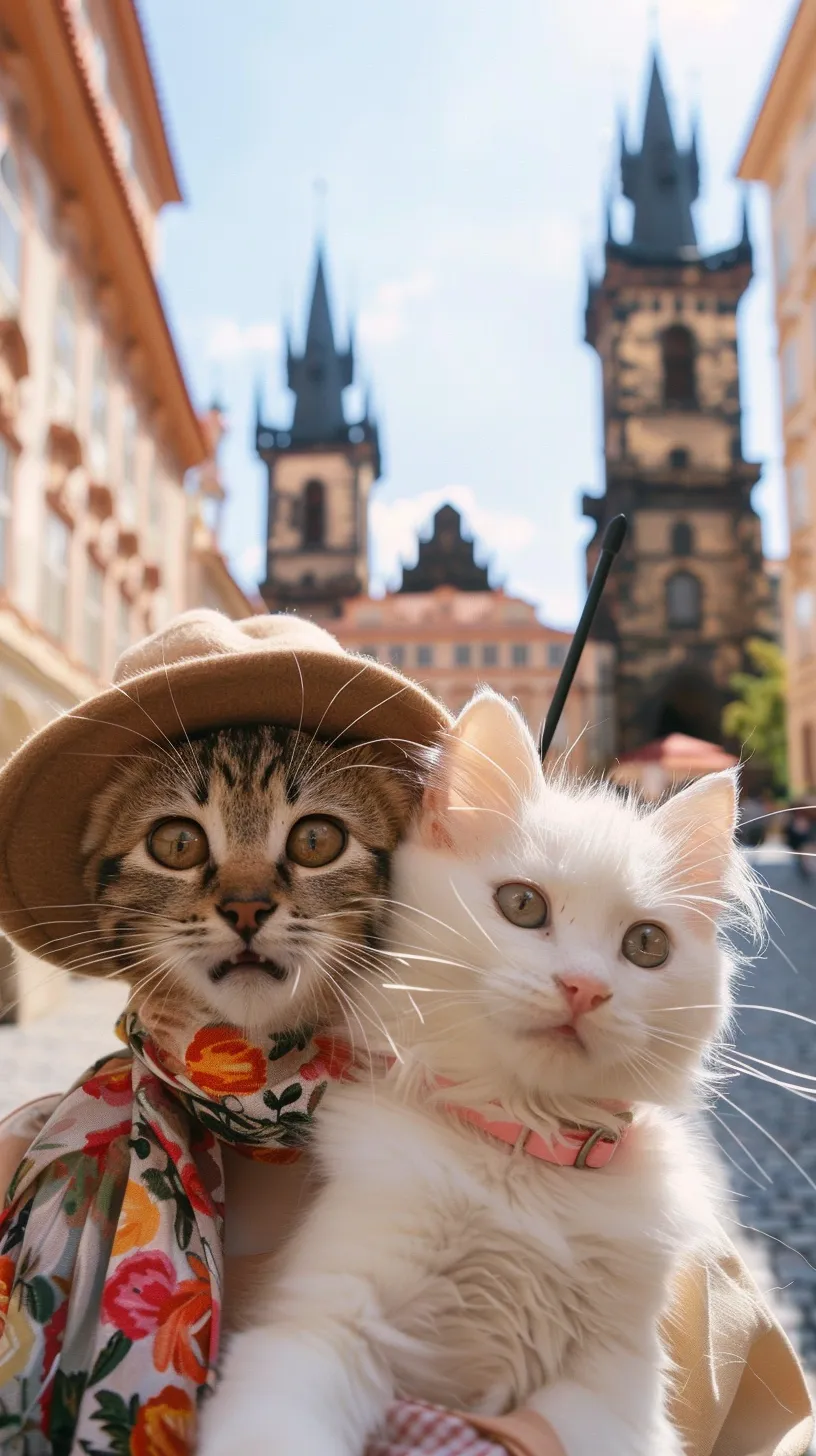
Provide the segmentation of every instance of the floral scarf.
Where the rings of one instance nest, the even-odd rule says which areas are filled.
[[[263,1161],[293,1161],[298,1155],[328,1083],[349,1075],[349,1051],[307,1031],[270,1036],[266,1047],[248,1042],[235,1028],[218,1024],[199,1028],[187,1046],[159,1048],[135,1012],[128,1012],[116,1028],[127,1049],[96,1064],[53,1108],[14,1177],[0,1221],[0,1445],[27,1456],[185,1456],[194,1446],[197,1398],[215,1381],[223,1277],[223,1171],[220,1145],[225,1142]]]

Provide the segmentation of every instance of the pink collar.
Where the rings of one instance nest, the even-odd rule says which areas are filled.
[[[617,1107],[613,1109],[622,1122],[620,1130],[616,1133],[604,1127],[597,1126],[587,1127],[564,1122],[552,1138],[547,1138],[519,1122],[489,1119],[473,1109],[448,1103],[447,1109],[494,1138],[538,1159],[558,1166],[592,1170],[604,1167],[611,1161],[618,1147],[624,1140],[632,1119],[631,1110]],[[450,1085],[440,1080],[440,1085]]]
[[[600,1125],[584,1126],[564,1121],[550,1139],[521,1123],[501,1119],[491,1120],[472,1108],[453,1103],[444,1104],[447,1110],[495,1139],[538,1159],[560,1167],[595,1170],[607,1166],[626,1137],[633,1116],[631,1107],[625,1103],[608,1101],[597,1104],[618,1117],[621,1124],[617,1133]],[[447,1078],[436,1077],[436,1084],[440,1089],[456,1085]],[[389,1066],[394,1064],[394,1058],[388,1058]]]
[[[598,1125],[584,1126],[564,1121],[552,1138],[548,1138],[519,1122],[489,1119],[474,1109],[454,1103],[445,1103],[445,1109],[497,1140],[540,1160],[561,1167],[595,1170],[607,1166],[626,1137],[633,1116],[631,1107],[625,1103],[605,1101],[597,1104],[615,1115],[621,1124],[617,1132]],[[447,1078],[436,1077],[436,1087],[449,1088],[455,1084]],[[381,1059],[390,1068],[394,1066],[396,1057],[385,1055]],[[346,1046],[344,1068],[353,1060],[353,1053]]]

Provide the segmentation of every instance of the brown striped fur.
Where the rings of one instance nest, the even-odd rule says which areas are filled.
[[[370,970],[385,918],[390,884],[390,857],[421,795],[419,776],[409,764],[389,765],[374,745],[334,747],[299,732],[263,725],[222,729],[123,761],[93,806],[83,847],[87,890],[98,908],[98,936],[74,949],[73,968],[87,974],[115,975],[131,983],[135,1004],[150,1004],[151,1019],[196,1015],[232,1022],[251,1032],[267,1028],[285,1030],[306,1020],[326,1022],[351,1013],[347,995]],[[216,983],[210,973],[242,944],[216,907],[220,901],[268,896],[275,909],[253,938],[252,947],[275,962],[285,975],[276,980],[262,970],[234,972]],[[181,872],[159,866],[148,854],[145,838],[157,821],[173,815],[193,819],[207,832],[210,859],[198,868]],[[347,846],[337,861],[319,869],[305,869],[289,861],[284,850],[292,826],[307,814],[324,814],[343,822],[348,834]]]

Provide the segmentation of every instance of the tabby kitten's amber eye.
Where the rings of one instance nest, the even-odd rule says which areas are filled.
[[[170,818],[157,823],[147,836],[147,848],[152,857],[162,866],[175,870],[187,870],[198,866],[205,862],[209,853],[208,840],[202,828],[193,820],[182,818]]]
[[[289,859],[302,867],[317,868],[327,865],[337,859],[346,847],[347,835],[344,826],[335,820],[318,816],[309,816],[299,820],[292,829],[287,840],[286,852]]]
[[[621,948],[624,956],[632,963],[642,968],[656,968],[662,966],[669,957],[670,943],[666,932],[658,926],[648,923],[640,923],[630,927],[624,935]]]
[[[503,916],[511,923],[521,928],[539,928],[547,924],[549,909],[547,901],[540,891],[524,883],[509,883],[499,887],[494,898]]]

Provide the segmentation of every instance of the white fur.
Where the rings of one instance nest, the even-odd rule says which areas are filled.
[[[493,1414],[526,1404],[547,1418],[571,1456],[679,1456],[683,1446],[665,1415],[666,1374],[657,1329],[673,1267],[712,1227],[714,1201],[704,1142],[691,1120],[707,1050],[727,1019],[731,965],[713,923],[734,911],[757,924],[757,896],[732,847],[736,789],[732,775],[717,775],[649,813],[608,792],[543,779],[531,737],[512,707],[485,694],[466,709],[442,754],[418,824],[395,860],[394,935],[387,973],[365,991],[371,1040],[380,1017],[404,1057],[384,1078],[333,1089],[321,1114],[315,1150],[326,1180],[263,1296],[258,1327],[237,1336],[228,1350],[219,1390],[205,1413],[201,1456],[359,1456],[395,1393]],[[454,1100],[551,1134],[562,1118],[617,1127],[615,1113],[598,1111],[597,1098],[635,1104],[635,1123],[609,1167],[597,1171],[556,1168],[486,1137],[455,1117]],[[550,921],[540,930],[521,930],[503,918],[493,897],[498,885],[519,879],[541,888],[550,902]],[[610,998],[579,1021],[580,1043],[552,1032],[567,1019],[557,975],[588,973],[605,983]],[[638,921],[654,921],[670,933],[672,956],[659,970],[640,970],[620,953],[624,931]],[[456,1089],[439,1092],[438,1077],[454,1080]]]

